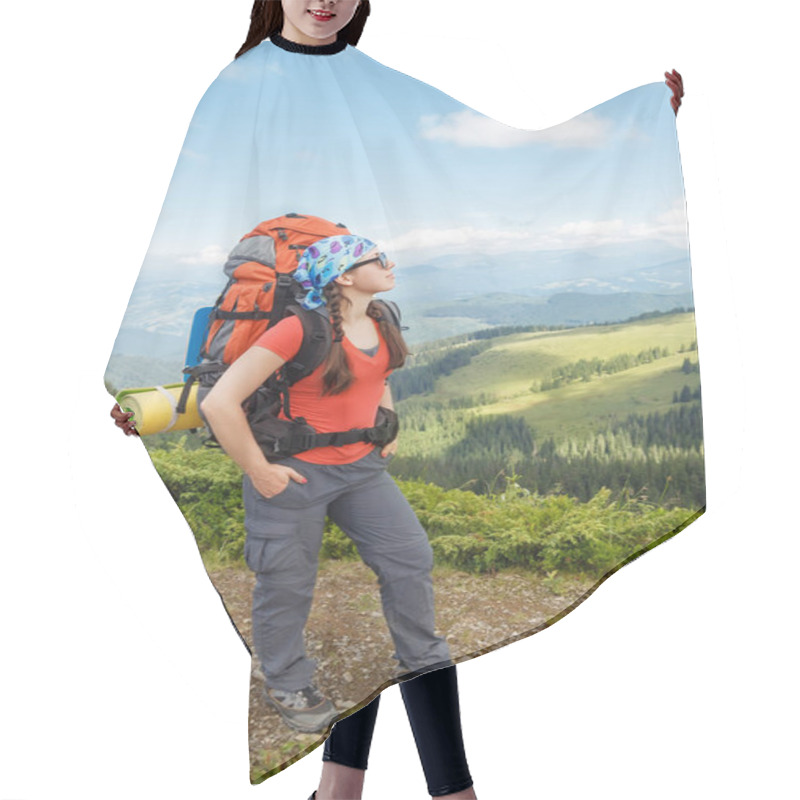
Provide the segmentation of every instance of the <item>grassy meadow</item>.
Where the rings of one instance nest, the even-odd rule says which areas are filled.
[[[622,418],[628,415],[671,410],[673,393],[688,384],[693,391],[699,387],[699,373],[683,374],[680,368],[687,355],[696,361],[696,352],[678,352],[688,349],[696,339],[694,313],[686,312],[621,324],[593,326],[554,331],[513,334],[493,340],[491,347],[473,359],[470,365],[437,380],[435,398],[441,404],[489,391],[497,397],[496,401],[470,410],[482,416],[505,414],[519,416],[542,437],[552,437],[558,442],[571,439],[579,442],[602,429],[610,418]],[[532,383],[548,379],[554,369],[581,359],[608,359],[619,354],[640,352],[652,347],[666,347],[673,355],[614,374],[577,382],[546,392],[531,392]],[[428,456],[429,438],[403,424],[403,451]],[[424,397],[406,399],[397,406],[404,423],[403,412],[425,407]]]

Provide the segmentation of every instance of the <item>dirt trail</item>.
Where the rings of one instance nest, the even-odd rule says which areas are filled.
[[[381,610],[379,591],[374,573],[360,561],[327,561],[320,565],[314,600],[306,631],[307,653],[318,661],[317,684],[342,710],[365,700],[383,681],[392,679],[396,662],[390,657],[394,647]],[[592,584],[568,578],[559,578],[555,593],[540,577],[520,572],[502,572],[495,575],[476,575],[446,568],[434,569],[437,628],[446,636],[454,659],[477,654],[505,640],[522,635],[546,623],[588,591]],[[262,680],[252,680],[250,704],[250,745],[254,774],[267,770],[322,740],[319,734],[302,734],[291,731],[281,721],[276,711],[264,701]],[[209,572],[235,624],[251,648],[251,604],[254,575],[245,567],[234,566]]]

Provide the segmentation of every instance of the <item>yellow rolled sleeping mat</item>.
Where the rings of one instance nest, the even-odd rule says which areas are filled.
[[[185,385],[183,382],[168,385],[144,388],[125,389],[116,394],[116,399],[123,411],[133,411],[136,429],[141,436],[145,435],[197,428],[202,428],[204,424],[199,414],[197,403],[198,382],[192,385],[184,414],[179,414],[177,410],[178,402]]]

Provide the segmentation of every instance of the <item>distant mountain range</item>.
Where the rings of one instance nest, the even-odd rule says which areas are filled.
[[[444,255],[418,265],[397,264],[397,288],[381,296],[397,301],[402,310],[408,343],[413,344],[500,325],[580,325],[619,321],[650,311],[664,311],[693,305],[690,262],[686,252],[660,242],[650,241],[594,247],[590,250],[546,251],[487,254]],[[207,269],[200,279],[189,283],[173,279],[144,281],[138,285],[116,343],[112,365],[118,356],[143,357],[162,362],[162,373],[182,363],[193,314],[197,308],[213,304],[226,282],[220,267],[218,280],[206,279]],[[137,358],[136,374],[146,377]]]
[[[480,323],[479,328],[503,325],[562,325],[573,326],[621,321],[649,311],[669,311],[678,307],[689,308],[692,304],[692,293],[661,295],[636,292],[609,294],[592,294],[577,292],[567,292],[555,294],[543,300],[497,292],[479,297],[455,301],[449,304],[427,308],[420,321],[423,325],[429,318],[436,317],[463,319],[472,319]]]
[[[659,242],[637,242],[624,245],[604,245],[586,251],[566,250],[505,253],[497,255],[485,254],[445,255],[423,264],[398,266],[398,285],[391,295],[413,307],[438,295],[440,299],[469,297],[490,292],[503,291],[534,297],[547,297],[560,292],[581,292],[593,294],[610,294],[624,292],[675,294],[691,292],[691,268],[687,252]]]

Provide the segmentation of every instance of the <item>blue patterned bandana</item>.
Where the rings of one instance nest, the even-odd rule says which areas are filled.
[[[377,245],[368,239],[352,234],[333,236],[321,239],[305,249],[293,277],[308,292],[299,305],[309,310],[325,304],[326,300],[322,292],[322,288],[353,266],[358,259]]]

